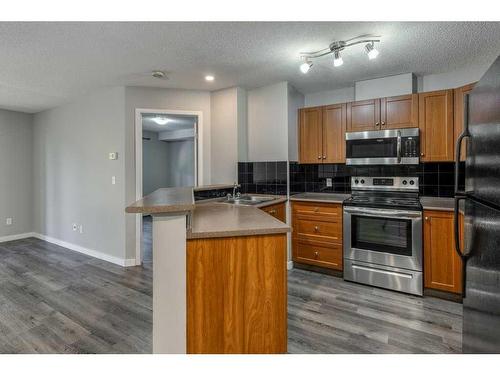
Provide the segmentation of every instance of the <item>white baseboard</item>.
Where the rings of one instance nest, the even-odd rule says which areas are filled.
[[[287,261],[287,270],[289,270],[293,269],[293,261]]]
[[[102,260],[125,267],[134,266],[137,264],[135,258],[131,259],[124,259],[116,257],[94,250],[90,249],[74,244],[45,235],[37,233],[32,233],[32,237],[34,237],[57,245],[68,249],[74,251]]]
[[[3,242],[13,241],[16,240],[25,239],[31,237],[35,237],[35,233],[29,232],[31,233],[25,233],[12,235],[4,236],[0,237],[0,243]]]

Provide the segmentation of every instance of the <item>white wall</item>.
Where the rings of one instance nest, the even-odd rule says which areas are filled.
[[[378,98],[383,97],[404,95],[408,94],[415,93],[417,89],[416,79],[413,73],[406,73],[404,74],[394,75],[380,78],[360,81],[355,82],[355,100],[358,101]]]
[[[203,143],[198,146],[202,151],[202,158],[204,162],[202,167],[203,178],[198,184],[210,184],[211,151],[210,136],[211,114],[210,93],[205,91],[201,91],[139,87],[125,87],[125,119],[123,124],[125,137],[125,197],[126,205],[133,203],[136,199],[135,182],[135,108],[141,108],[175,110],[202,111],[202,127],[199,131],[203,132]],[[129,214],[126,218],[126,253],[128,257],[135,257],[135,216]]]
[[[32,216],[33,196],[33,136],[32,115],[0,109],[0,237],[33,232]],[[8,217],[13,218],[13,224],[9,226],[5,225]]]
[[[334,90],[325,91],[313,93],[305,94],[305,107],[309,107],[326,105],[331,104],[344,103],[354,101],[354,86],[352,87],[342,88]]]
[[[158,132],[143,131],[143,137],[148,139],[143,139],[142,143],[143,145],[143,194],[147,195],[158,189],[158,188],[167,187],[169,183],[168,166],[168,143],[158,140]]]
[[[195,182],[194,175],[194,141],[187,139],[185,140],[167,142],[167,148],[168,152],[167,159],[167,168],[168,178],[166,187],[181,187],[194,186]]]
[[[124,107],[125,89],[119,87],[98,92],[79,99],[69,104],[34,115],[34,230],[41,234],[82,247],[119,260],[125,260],[125,157]],[[72,223],[83,224],[83,235],[72,229]],[[108,160],[108,152],[118,152],[118,160]],[[116,176],[116,185],[111,184],[111,176]]]
[[[276,84],[248,91],[248,159],[251,161],[276,161],[288,159],[288,82],[281,82]]]
[[[236,87],[214,92],[211,93],[211,150],[215,151],[211,154],[211,182],[215,184],[221,183],[225,184],[237,181],[238,146],[239,142],[238,133],[238,89]]]
[[[419,78],[418,80],[419,86],[419,92],[433,91],[454,88],[478,81],[480,79],[490,66],[492,62],[488,62],[487,64],[474,65],[457,70],[438,74],[427,75]]]
[[[238,133],[238,161],[248,161],[248,100],[247,91],[239,87],[237,89],[237,99]]]
[[[289,83],[288,88],[288,159],[286,160],[294,161],[298,160],[298,128],[297,130],[298,122],[298,109],[304,107],[305,100],[304,95],[297,90],[291,85]]]

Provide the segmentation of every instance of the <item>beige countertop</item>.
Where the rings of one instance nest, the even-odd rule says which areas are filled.
[[[239,206],[217,202],[203,203],[197,204],[191,216],[191,229],[187,230],[187,239],[243,236],[273,234],[291,232],[291,227],[261,210],[255,206]],[[280,203],[273,200],[272,204]],[[271,202],[266,202],[268,206]]]
[[[314,193],[302,193],[290,196],[290,201],[309,201],[313,202],[332,203],[341,203],[352,195],[348,194],[326,193]]]
[[[125,208],[127,213],[147,214],[174,213],[178,213],[192,211],[195,206],[192,187],[187,187],[183,188],[161,188],[146,196],[142,199]]]
[[[261,210],[262,207],[286,202],[287,198],[282,196],[259,195],[266,197],[271,197],[275,199],[251,206],[235,205],[220,202],[220,198],[196,202],[194,200],[192,187],[185,188],[167,188],[159,189],[126,208],[126,213],[147,214],[173,214],[190,213],[190,227],[187,231],[187,238],[206,238],[285,233],[291,231],[291,227]],[[210,188],[220,188],[221,184]]]
[[[429,210],[448,211],[454,211],[454,198],[435,197],[421,196],[420,199],[423,209]]]

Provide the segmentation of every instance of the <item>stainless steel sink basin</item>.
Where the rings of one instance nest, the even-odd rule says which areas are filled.
[[[273,197],[268,197],[249,195],[242,195],[242,196],[234,198],[226,198],[221,202],[226,203],[238,205],[249,205],[247,206],[255,205],[270,201],[277,199]]]

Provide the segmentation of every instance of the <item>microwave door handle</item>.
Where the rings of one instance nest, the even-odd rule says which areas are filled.
[[[397,132],[397,160],[398,164],[401,163],[401,132],[399,129]]]

